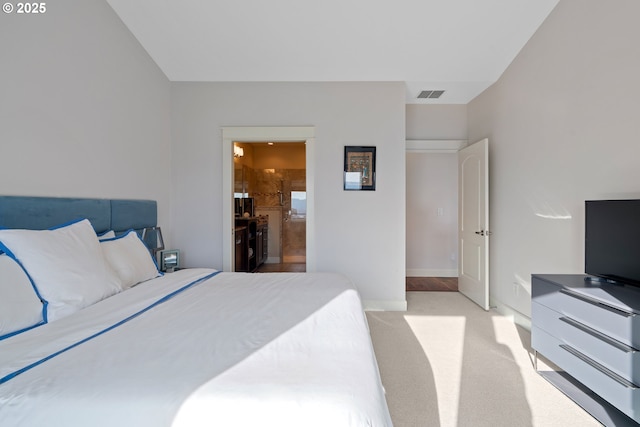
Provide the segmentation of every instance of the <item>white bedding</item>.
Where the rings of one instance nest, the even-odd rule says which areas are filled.
[[[328,273],[298,273],[262,274],[220,273],[195,285],[127,322],[29,369],[0,385],[0,425],[5,426],[226,426],[392,426],[359,297],[349,281],[342,276]],[[150,280],[71,315],[0,342],[0,379],[115,324],[150,305],[165,295],[214,271],[205,269],[187,269]]]

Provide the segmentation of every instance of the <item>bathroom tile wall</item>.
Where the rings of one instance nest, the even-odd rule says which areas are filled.
[[[248,177],[250,196],[254,198],[255,209],[280,207],[282,214],[282,234],[283,262],[304,262],[306,251],[306,216],[296,215],[296,211],[292,208],[291,197],[291,191],[306,192],[306,171],[302,169],[248,169]]]

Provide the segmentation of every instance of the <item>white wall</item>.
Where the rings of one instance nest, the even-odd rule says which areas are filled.
[[[633,0],[606,2],[595,0],[561,0],[559,4],[502,76],[499,81],[469,104],[469,134],[472,141],[488,136],[490,145],[490,184],[491,272],[490,277],[492,302],[530,317],[530,274],[535,273],[583,273],[584,203],[585,199],[624,198],[640,198],[639,142],[640,57],[638,53],[640,2]]]
[[[173,158],[173,229],[176,235],[176,244],[183,252],[184,260],[188,266],[222,267],[222,149],[221,127],[226,126],[315,126],[315,240],[316,265],[318,271],[337,271],[345,274],[354,281],[367,305],[373,307],[405,307],[404,277],[405,271],[405,124],[404,85],[400,83],[172,83],[172,108]],[[377,147],[377,191],[342,191],[344,145],[373,145]]]
[[[458,242],[457,187],[457,154],[432,154],[407,152],[406,160],[407,188],[407,200],[406,275],[412,277],[457,277]],[[406,134],[408,140],[467,140],[467,105],[419,105],[411,104],[406,106]],[[440,208],[442,215],[438,215]]]
[[[157,200],[159,205],[159,223],[169,226],[170,148],[170,86],[167,79],[104,0],[66,1],[48,2],[46,14],[32,16],[1,13],[0,18],[0,128],[0,194],[112,198],[140,198]]]
[[[408,104],[406,107],[406,138],[410,140],[467,140],[467,105],[449,105],[443,104],[437,105],[415,104]]]

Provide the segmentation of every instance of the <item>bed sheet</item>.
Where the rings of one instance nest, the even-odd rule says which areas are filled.
[[[221,273],[200,282],[127,322],[39,364],[41,360],[144,309],[166,295],[215,272],[205,269],[187,269],[151,280],[62,319],[0,342],[0,379],[30,364],[36,365],[0,385],[0,425],[25,426],[190,426],[390,426],[391,422],[358,293],[347,279],[340,275],[328,273],[289,273],[265,274]]]

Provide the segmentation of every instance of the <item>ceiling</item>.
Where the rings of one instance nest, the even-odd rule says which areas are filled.
[[[250,81],[267,82],[400,81],[406,84],[406,102],[413,104],[465,104],[496,81],[560,0],[242,0],[106,0],[171,81],[245,82]],[[440,99],[416,98],[422,90],[445,90]]]

